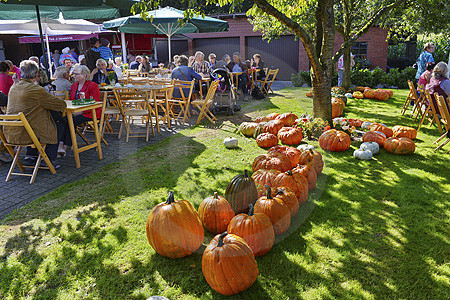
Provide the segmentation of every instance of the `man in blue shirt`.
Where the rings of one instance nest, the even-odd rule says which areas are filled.
[[[425,72],[427,63],[430,62],[434,62],[434,57],[433,59],[432,53],[434,50],[434,44],[430,42],[427,42],[424,46],[424,50],[420,55],[418,59],[417,64],[418,69],[415,77],[418,81],[420,77],[424,72]]]
[[[185,55],[181,55],[178,60],[178,67],[177,67],[173,70],[171,75],[172,79],[176,79],[184,81],[191,81],[195,79],[199,80],[203,77],[192,69],[194,68],[188,67],[188,59]],[[173,93],[173,97],[177,98],[181,98],[181,94],[179,90],[180,89],[175,89]],[[189,92],[189,90],[187,89],[183,89],[183,93],[187,96]],[[197,83],[195,83],[195,88],[197,91],[199,86],[197,81]]]

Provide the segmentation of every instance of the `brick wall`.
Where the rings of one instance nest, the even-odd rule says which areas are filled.
[[[382,69],[386,71],[388,48],[388,43],[386,40],[387,34],[387,30],[377,27],[372,28],[357,41],[362,42],[368,42],[367,58],[374,67],[378,66]],[[232,37],[240,37],[240,50],[241,54],[246,53],[245,48],[245,37],[250,36],[262,36],[261,32],[253,32],[253,26],[248,22],[246,17],[238,16],[234,18],[222,18],[229,23],[229,31],[225,32],[209,33],[185,34],[192,39],[199,38],[209,38]],[[309,70],[309,61],[301,41],[299,39],[299,55],[298,70]],[[335,50],[339,49],[343,42],[342,36],[340,34],[336,34],[335,45]],[[189,49],[190,53],[195,52],[195,49]],[[193,45],[191,42],[190,44],[191,48]]]

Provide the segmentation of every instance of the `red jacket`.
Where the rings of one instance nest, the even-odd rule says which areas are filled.
[[[91,81],[86,81],[83,86],[80,92],[84,92],[85,93],[85,97],[86,99],[91,98],[95,99],[95,101],[100,102],[100,92],[97,84]],[[70,100],[75,100],[76,98],[77,91],[78,87],[78,83],[76,82],[72,84],[70,94]],[[83,111],[83,115],[88,118],[92,118],[92,115],[91,110]],[[96,115],[98,120],[100,120],[101,116],[101,108],[97,108],[96,111]]]

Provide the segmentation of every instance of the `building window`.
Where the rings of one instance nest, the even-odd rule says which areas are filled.
[[[351,49],[352,54],[359,58],[363,59],[367,59],[367,42],[355,42]]]

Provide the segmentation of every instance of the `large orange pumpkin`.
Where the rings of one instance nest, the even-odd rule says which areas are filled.
[[[299,159],[299,164],[305,165],[308,164],[313,166],[318,176],[322,172],[324,164],[322,156],[317,150],[307,149],[309,150],[302,151],[302,152]]]
[[[278,116],[277,116],[276,120],[280,120],[285,125],[283,126],[289,127],[293,126],[294,121],[298,118],[295,114],[291,112],[292,113],[284,113]]]
[[[259,198],[254,207],[255,213],[262,213],[268,216],[272,223],[275,235],[281,234],[287,231],[289,227],[291,219],[289,210],[288,206],[284,204],[282,200],[276,197],[272,197],[271,192],[271,188],[267,185],[267,191],[266,195]]]
[[[269,121],[271,120],[275,120],[279,115],[278,113],[270,113],[272,114],[268,114],[266,117]]]
[[[331,103],[332,101],[332,118],[336,118],[342,116],[344,112],[345,106],[344,101],[338,98],[333,97]]]
[[[254,122],[257,123],[263,122],[267,122],[270,120],[266,117],[268,116],[260,116],[256,118]]]
[[[389,97],[389,93],[387,91],[380,89],[376,89],[378,90],[375,90],[374,94],[374,98],[381,101],[386,101]]]
[[[255,182],[258,193],[258,198],[264,195],[266,191],[265,185],[269,185],[271,188],[275,179],[281,172],[277,170],[272,170],[260,169],[255,172],[251,176],[254,181]]]
[[[331,129],[329,130],[324,132],[319,138],[319,144],[322,149],[327,151],[338,152],[345,151],[350,148],[351,140],[348,134],[342,131],[339,131],[335,129]]]
[[[272,189],[272,197],[276,197],[282,200],[284,204],[288,206],[290,213],[291,218],[295,216],[297,214],[299,207],[299,203],[298,199],[291,189],[287,187],[278,187],[280,188],[276,188]]]
[[[204,230],[199,216],[194,208],[188,200],[175,200],[173,192],[170,191],[166,202],[156,205],[151,211],[147,221],[146,228],[147,237],[150,244],[155,251],[161,255],[171,258],[180,258],[191,254],[197,250],[201,245],[204,239]]]
[[[371,123],[369,127],[369,131],[378,131],[384,133],[386,136],[388,138],[393,136],[393,131],[389,128],[382,124],[376,123]]]
[[[202,222],[204,227],[209,231],[216,234],[226,231],[228,225],[232,218],[234,218],[235,214],[228,201],[224,197],[220,196],[215,192],[213,196],[205,198],[200,205],[198,211],[199,216]]]
[[[282,121],[278,120],[271,120],[263,127],[263,131],[265,132],[272,133],[272,134],[277,135],[278,131],[284,126]]]
[[[375,98],[375,94],[374,90],[370,89],[371,88],[366,88],[363,93],[364,97],[365,98],[369,99],[373,99]]]
[[[290,145],[295,145],[300,144],[303,138],[302,131],[302,129],[298,128],[288,127],[284,127],[279,130],[279,131],[277,136],[283,144]]]
[[[273,226],[268,216],[262,213],[254,213],[254,208],[252,204],[250,206],[248,214],[240,214],[235,216],[230,222],[228,226],[227,232],[241,237],[249,246],[252,250],[255,256],[264,256],[272,247],[275,240],[275,235]]]
[[[417,135],[417,132],[415,128],[399,125],[395,125],[392,130],[393,132],[393,136],[396,137],[406,137],[411,139],[415,139]]]
[[[362,139],[363,142],[377,142],[380,147],[383,146],[386,139],[386,137],[384,133],[377,131],[368,131],[363,134]]]
[[[308,194],[308,183],[307,179],[303,176],[297,173],[294,174],[291,170],[287,171],[288,172],[281,173],[277,176],[273,182],[273,188],[288,187],[293,191],[297,198],[300,204],[306,201]]]
[[[256,142],[259,147],[266,148],[272,147],[278,144],[278,138],[274,134],[266,132],[267,133],[263,133],[259,134],[257,138],[256,137]]]
[[[410,139],[406,137],[390,137],[385,140],[384,147],[388,152],[396,154],[411,154],[415,152],[415,146],[414,142]]]
[[[286,155],[290,160],[292,164],[292,168],[293,168],[299,164],[299,160],[301,153],[302,152],[298,149],[293,147],[286,146],[282,146],[278,145],[273,147],[269,149],[268,154],[278,153],[282,153]]]
[[[260,169],[265,169],[269,170],[273,169],[277,170],[281,172],[284,172],[290,169],[291,169],[291,162],[289,158],[285,155],[281,153],[273,153],[271,154],[264,154],[259,156],[255,158],[253,162],[252,167],[253,172],[255,172]]]
[[[294,173],[297,173],[303,176],[307,179],[308,183],[308,190],[311,191],[315,188],[317,180],[317,174],[315,170],[312,166],[308,165],[297,165],[299,166],[295,168],[291,171]]]
[[[202,257],[202,270],[206,280],[212,289],[223,295],[230,296],[245,290],[251,286],[256,280],[259,272],[255,258],[252,250],[242,238],[236,235],[225,232],[215,236],[205,250]]]

